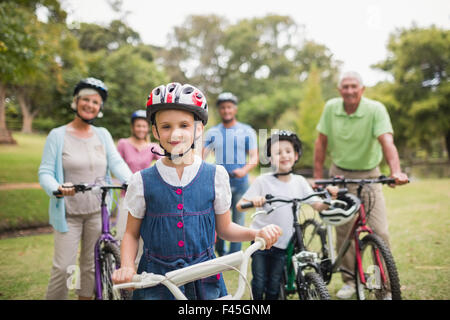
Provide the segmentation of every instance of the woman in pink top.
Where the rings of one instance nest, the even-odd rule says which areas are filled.
[[[137,110],[132,114],[131,121],[131,130],[132,134],[129,138],[119,139],[117,148],[122,157],[128,165],[131,171],[134,173],[143,169],[150,167],[152,161],[160,158],[161,157],[151,152],[153,146],[158,153],[160,151],[158,145],[154,143],[150,143],[148,139],[149,129],[149,125],[146,118],[146,110]]]
[[[155,152],[161,153],[160,149],[158,145],[149,141],[149,124],[146,117],[146,110],[136,110],[131,117],[131,136],[128,138],[119,139],[117,147],[120,154],[130,169],[133,173],[142,170],[151,166],[153,160],[158,160],[160,156],[152,152],[152,147]],[[127,212],[122,207],[124,194],[122,194],[119,205],[119,215],[117,225],[117,239],[121,240],[125,231],[126,226]]]

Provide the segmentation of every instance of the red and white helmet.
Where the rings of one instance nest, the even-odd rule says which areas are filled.
[[[205,95],[197,88],[189,84],[182,84],[174,82],[166,85],[167,86],[162,85],[153,89],[148,98],[147,105],[147,119],[152,123],[154,123],[154,117],[155,113],[161,110],[174,109],[182,110],[191,112],[201,120],[204,125],[206,125],[208,118],[208,107]]]

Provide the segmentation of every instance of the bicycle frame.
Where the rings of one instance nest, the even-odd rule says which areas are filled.
[[[101,235],[97,241],[95,247],[94,253],[95,259],[95,276],[96,300],[103,300],[103,295],[101,281],[101,275],[100,252],[100,248],[102,244],[108,242],[114,242],[117,246],[117,241],[110,232],[110,222],[109,213],[106,202],[106,197],[108,190],[105,186],[105,188],[101,188],[102,192],[101,208],[102,228]]]
[[[114,285],[113,289],[120,289],[133,288],[138,289],[155,286],[160,284],[167,287],[177,300],[187,300],[186,296],[182,292],[179,287],[187,283],[191,282],[217,274],[226,271],[239,268],[240,275],[236,292],[233,296],[229,295],[219,298],[219,300],[240,300],[245,291],[246,277],[249,259],[254,252],[258,250],[264,250],[265,246],[265,241],[261,238],[256,238],[254,243],[244,252],[242,250],[234,253],[197,264],[169,272],[164,275],[159,275],[151,273],[144,273],[133,276],[132,282]]]
[[[329,245],[329,250],[331,257],[331,272],[335,273],[339,271],[350,274],[354,279],[356,275],[352,272],[348,270],[339,268],[344,257],[350,247],[352,240],[355,244],[355,256],[358,270],[354,271],[359,273],[360,279],[362,284],[366,285],[367,281],[364,272],[362,264],[362,259],[359,244],[361,233],[365,233],[374,234],[373,230],[367,225],[367,216],[364,203],[362,201],[361,203],[358,216],[344,242],[339,249],[338,256],[334,259],[334,249],[332,239],[332,231],[331,233],[332,226],[327,225],[327,238]],[[383,267],[378,249],[375,252],[376,263],[379,269],[381,278],[384,284],[387,281],[385,272]],[[363,184],[359,183],[357,194],[358,198],[361,199]]]
[[[317,253],[308,251],[306,249],[303,240],[303,233],[297,215],[298,207],[303,202],[313,196],[322,195],[327,195],[326,191],[311,195],[303,199],[292,199],[288,200],[282,199],[274,199],[266,197],[266,203],[281,202],[288,203],[292,203],[291,207],[292,209],[294,233],[289,243],[287,250],[287,259],[285,267],[286,285],[285,289],[288,294],[293,293],[295,280],[298,276],[299,272],[302,279],[301,284],[304,284],[304,270],[308,268],[314,269],[314,272],[318,274],[322,277],[322,273],[320,267],[320,262],[318,258]],[[306,297],[302,295],[301,299],[306,299]],[[300,293],[302,288],[298,288]]]

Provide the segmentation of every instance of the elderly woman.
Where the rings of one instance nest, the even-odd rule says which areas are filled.
[[[50,223],[54,229],[54,258],[46,299],[66,299],[68,294],[67,280],[73,267],[76,263],[79,243],[81,242],[80,263],[80,284],[77,288],[77,293],[80,299],[91,299],[94,293],[94,246],[101,232],[101,224],[100,203],[96,196],[90,192],[77,194],[71,185],[79,183],[94,183],[95,179],[101,177],[109,178],[111,172],[122,182],[127,181],[132,173],[117,151],[110,133],[104,128],[92,126],[96,118],[101,116],[104,103],[107,98],[107,88],[102,81],[94,78],[82,79],[76,86],[71,107],[76,115],[70,123],[51,130],[47,138],[39,171],[39,182],[50,198],[50,205],[49,209]],[[54,190],[61,190],[62,196],[53,196]]]

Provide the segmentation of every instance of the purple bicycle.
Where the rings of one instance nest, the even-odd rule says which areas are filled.
[[[106,198],[107,195],[110,190],[126,190],[127,184],[119,185],[103,185],[77,184],[72,186],[76,192],[84,192],[89,191],[101,194],[101,206],[102,228],[101,235],[96,243],[94,252],[95,258],[95,296],[96,300],[125,300],[130,298],[130,291],[113,289],[113,285],[111,277],[115,269],[120,268],[120,249],[116,239],[112,235],[110,231],[110,218]],[[54,191],[53,195],[61,195],[61,191]]]

